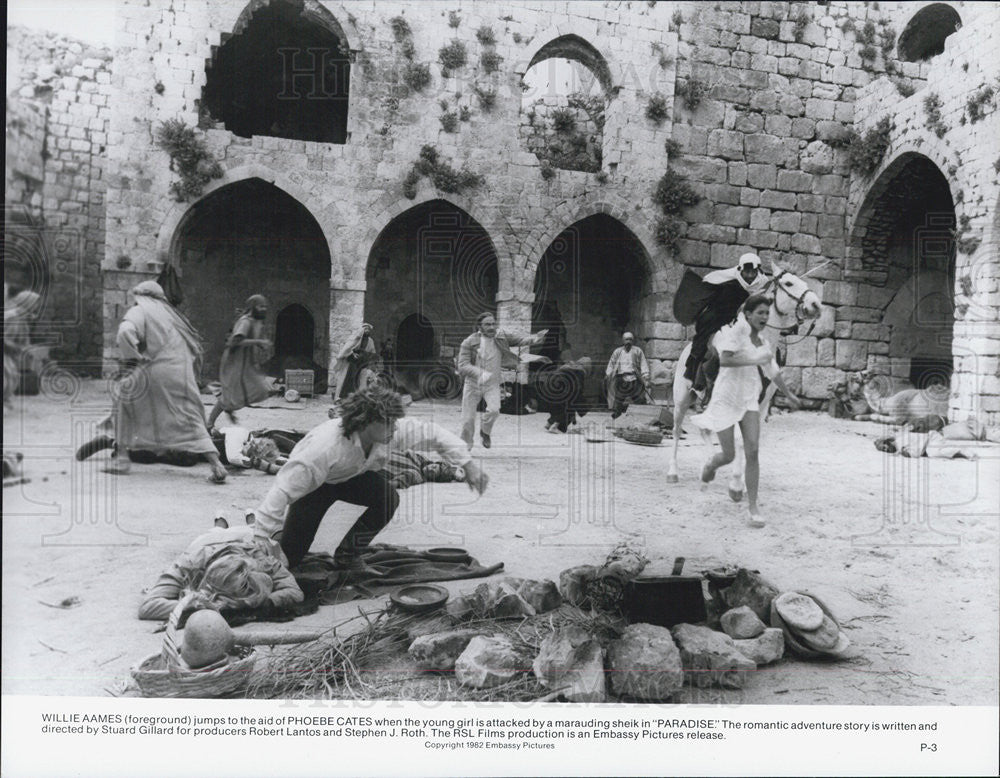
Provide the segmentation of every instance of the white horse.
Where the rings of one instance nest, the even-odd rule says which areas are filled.
[[[763,292],[773,298],[764,337],[774,346],[778,335],[791,332],[807,321],[811,322],[810,330],[820,313],[822,303],[819,296],[808,286],[807,282],[772,262],[773,274]],[[683,422],[693,400],[692,382],[684,377],[684,367],[692,347],[690,341],[682,352],[676,365],[673,386],[674,417],[672,458],[668,467],[667,483],[677,483],[679,479],[677,459]],[[737,450],[729,483],[729,495],[735,502],[742,499],[744,488],[744,459],[742,455],[740,437],[736,434]],[[765,419],[777,387],[771,381],[761,402],[761,419]]]

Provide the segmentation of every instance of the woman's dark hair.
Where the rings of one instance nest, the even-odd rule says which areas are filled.
[[[771,298],[763,294],[755,294],[748,297],[743,306],[743,310],[745,314],[750,314],[761,305],[766,304],[769,308],[772,302]]]
[[[382,387],[377,386],[356,391],[341,401],[341,425],[344,436],[349,437],[374,422],[384,422],[394,419],[402,418],[405,414],[400,394]]]

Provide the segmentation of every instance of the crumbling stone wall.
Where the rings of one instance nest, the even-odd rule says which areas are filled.
[[[846,248],[845,278],[863,277],[866,283],[858,285],[857,310],[845,312],[844,320],[852,322],[851,339],[873,368],[887,361],[873,345],[859,339],[858,324],[865,317],[879,317],[888,312],[884,294],[894,286],[890,272],[881,278],[868,267],[862,245],[874,216],[866,206],[870,194],[893,183],[893,172],[907,155],[923,155],[947,178],[955,210],[953,289],[947,290],[954,301],[954,324],[951,344],[954,366],[951,387],[950,415],[958,421],[972,416],[994,424],[1000,420],[1000,260],[995,223],[1000,195],[1000,119],[996,99],[978,100],[986,91],[1000,92],[1000,71],[995,57],[983,55],[1000,47],[1000,11],[995,4],[953,4],[962,16],[962,28],[946,39],[944,52],[926,63],[925,85],[909,97],[903,97],[885,77],[873,82],[859,94],[856,106],[858,127],[865,130],[887,115],[893,118],[894,128],[884,161],[870,177],[852,179],[849,203],[850,242]],[[926,4],[901,4],[897,9],[900,28]],[[925,103],[932,94],[941,102],[939,122],[933,122]],[[982,118],[974,118],[970,102],[979,104]]]
[[[649,274],[637,335],[651,357],[674,362],[690,333],[671,319],[670,300],[684,266],[728,267],[747,249],[809,277],[828,305],[814,330],[787,341],[788,379],[810,397],[826,397],[831,383],[886,352],[883,316],[888,271],[866,265],[852,244],[853,221],[873,180],[850,170],[847,151],[830,147],[855,125],[864,131],[889,106],[911,100],[915,117],[921,91],[937,88],[955,104],[990,77],[984,70],[957,78],[944,63],[957,44],[988,50],[996,24],[967,24],[945,42],[945,53],[927,62],[899,62],[891,41],[916,9],[905,3],[720,2],[711,4],[590,2],[554,3],[380,2],[375,6],[306,0],[307,13],[343,32],[352,61],[346,144],[324,144],[270,137],[238,138],[218,127],[205,131],[208,146],[225,171],[204,194],[252,177],[270,181],[295,198],[315,217],[329,243],[331,260],[329,337],[335,345],[362,321],[368,266],[376,240],[393,219],[414,206],[442,198],[464,211],[484,228],[496,250],[499,316],[505,325],[522,329],[530,320],[536,269],[554,239],[568,227],[599,212],[618,220],[644,248]],[[212,3],[201,0],[125,2],[118,20],[123,50],[116,63],[108,219],[106,316],[115,316],[133,279],[117,279],[112,257],[128,254],[147,275],[173,260],[173,235],[190,204],[173,202],[166,196],[172,177],[165,155],[151,139],[160,121],[179,118],[194,127],[214,47],[246,21],[249,7],[240,0]],[[607,67],[608,89],[600,172],[557,170],[548,178],[525,140],[521,79],[542,47],[572,34],[597,50]],[[686,211],[676,254],[655,241],[658,212],[650,197],[667,167],[683,174],[704,198]],[[425,175],[409,190],[402,185],[424,145],[435,146],[441,159],[484,176],[483,186],[444,193]],[[402,15],[412,32],[413,62],[430,63],[431,83],[418,93],[403,87],[407,54],[389,22]],[[443,75],[437,50],[455,39],[465,45],[468,63]],[[967,127],[967,146],[990,147],[982,133],[991,120]],[[503,58],[497,71],[488,73],[479,60],[487,49]],[[451,132],[440,121],[445,108],[465,116]],[[475,35],[482,25],[492,27],[496,42],[486,46]],[[486,110],[476,98],[481,91],[495,91],[495,104]],[[957,2],[964,20],[987,12]],[[662,98],[665,112],[647,114],[653,97]],[[948,177],[950,165],[928,155]],[[904,149],[894,137],[888,157]],[[988,183],[980,193],[990,203]]]
[[[5,186],[5,228],[7,232],[6,275],[9,280],[27,281],[45,300],[36,337],[52,346],[52,356],[65,365],[84,372],[98,372],[103,343],[101,313],[102,285],[101,264],[105,259],[104,174],[108,137],[111,53],[107,50],[93,47],[52,34],[13,27],[8,28],[8,82]]]

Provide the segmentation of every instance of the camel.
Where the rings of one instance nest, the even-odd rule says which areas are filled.
[[[904,425],[917,429],[938,429],[947,423],[949,388],[945,385],[935,384],[923,389],[917,389],[907,380],[864,371],[858,374],[862,382],[862,392],[871,412],[853,416],[854,420],[865,420],[894,425]]]
[[[772,262],[772,277],[765,291],[772,299],[770,314],[765,333],[768,340],[773,342],[779,334],[790,333],[807,321],[814,323],[820,313],[822,303],[818,295],[808,286],[807,282],[783,268],[777,262]],[[678,457],[679,440],[683,427],[683,422],[693,400],[692,382],[685,378],[683,368],[692,347],[690,341],[685,347],[678,360],[673,383],[674,421],[673,449],[667,476],[667,483],[679,483]],[[743,498],[744,461],[740,437],[737,430],[737,450],[728,487],[730,496],[735,502]],[[765,419],[777,387],[771,382],[765,392],[761,404],[761,418]],[[710,440],[710,434],[704,433],[705,440]]]

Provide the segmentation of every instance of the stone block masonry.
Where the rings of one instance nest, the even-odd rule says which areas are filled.
[[[351,60],[345,143],[283,138],[279,120],[272,136],[242,137],[204,114],[204,91],[220,46],[245,33],[270,4],[264,0],[124,0],[118,18],[119,52],[110,75],[79,61],[62,84],[94,99],[55,140],[56,148],[80,155],[110,105],[106,142],[106,302],[120,293],[110,279],[117,274],[153,275],[166,261],[183,265],[178,238],[190,225],[192,203],[175,203],[167,193],[175,175],[153,139],[156,128],[168,118],[206,126],[205,139],[225,173],[204,195],[239,191],[231,187],[257,178],[291,196],[314,220],[330,254],[328,322],[323,336],[328,359],[374,303],[369,281],[377,238],[410,208],[442,199],[468,214],[484,230],[496,260],[496,306],[505,326],[521,330],[529,323],[541,260],[563,230],[597,213],[619,221],[641,249],[641,302],[600,321],[628,321],[650,352],[674,361],[687,333],[671,321],[669,301],[685,266],[724,267],[748,249],[809,277],[828,304],[810,338],[787,343],[791,375],[809,397],[823,397],[835,376],[895,356],[900,334],[886,318],[909,278],[903,259],[875,256],[865,242],[873,207],[909,154],[927,157],[947,180],[964,239],[980,238],[972,252],[955,257],[953,414],[957,417],[991,405],[982,370],[959,358],[972,343],[994,342],[997,295],[994,161],[999,157],[996,107],[986,99],[982,120],[961,122],[969,100],[997,76],[975,52],[996,50],[996,6],[954,2],[963,26],[944,41],[944,52],[922,62],[906,62],[878,33],[903,34],[922,6],[834,1],[824,5],[760,2],[703,4],[570,2],[386,2],[362,4],[306,0],[307,19],[341,36]],[[567,56],[591,69],[604,99],[603,133],[580,121],[579,153],[595,163],[576,170],[544,166],[537,152],[553,133],[531,134],[522,80],[531,65],[550,56]],[[684,174],[704,199],[688,211],[675,255],[654,240],[657,212],[650,195],[668,167]],[[870,176],[851,170],[847,151],[829,145],[853,128],[864,133],[886,114],[896,120],[884,159]],[[484,176],[483,185],[456,193],[427,175],[404,191],[404,179],[426,144],[451,165]],[[941,96],[948,132],[941,140],[925,126],[924,98],[932,92]],[[404,87],[403,76],[410,61],[429,65],[430,83],[419,92]],[[455,40],[465,47],[467,61],[444,72],[437,51]],[[412,51],[396,38],[389,20],[402,16],[410,27]],[[667,114],[650,120],[645,113],[652,97],[661,97]],[[860,38],[869,22],[876,29],[876,44],[867,51]],[[113,357],[113,321],[105,321],[105,354]],[[491,26],[495,41],[482,44],[475,32]],[[459,27],[448,26],[449,10],[459,13]],[[453,127],[441,121],[445,112],[460,117]],[[116,265],[122,256],[134,263],[123,272]],[[483,93],[493,94],[489,110],[479,102]],[[260,286],[267,276],[244,270]],[[484,68],[487,53],[497,69]]]
[[[30,258],[22,252],[8,252],[5,261],[5,279],[14,284],[35,279],[33,285],[45,301],[35,338],[52,346],[52,356],[73,369],[88,374],[100,374],[103,346],[101,265],[105,257],[105,165],[107,160],[111,53],[52,34],[12,26],[8,30],[8,61],[13,64],[8,76],[7,125],[5,188],[5,226],[9,239],[31,247]]]

